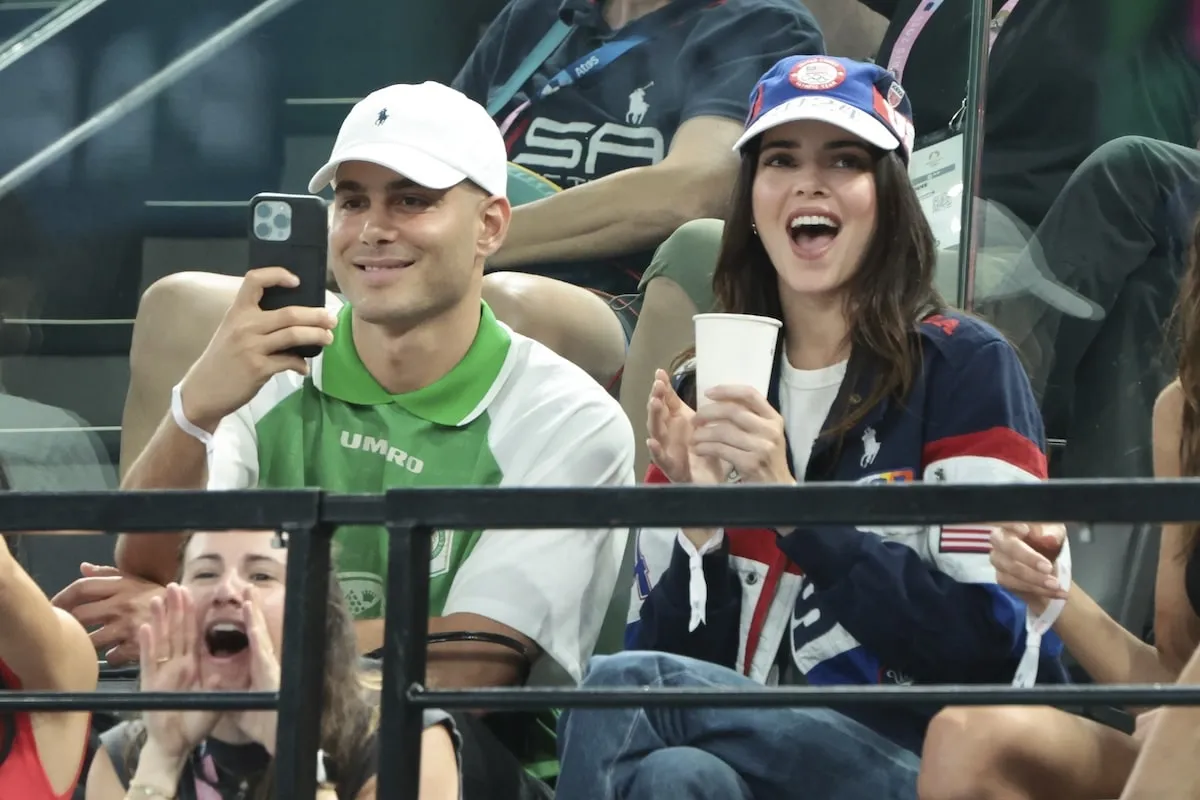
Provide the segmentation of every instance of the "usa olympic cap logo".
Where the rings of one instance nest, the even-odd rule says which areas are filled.
[[[750,96],[750,108],[744,132],[735,145],[735,151],[741,151],[748,142],[771,128],[798,120],[816,120],[835,125],[883,150],[894,151],[907,163],[911,154],[915,137],[910,100],[893,73],[875,64],[827,56],[793,56],[781,60],[759,80]]]

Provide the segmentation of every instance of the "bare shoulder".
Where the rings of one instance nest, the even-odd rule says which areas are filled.
[[[1176,378],[1160,392],[1156,400],[1154,410],[1155,418],[1162,416],[1170,416],[1177,417],[1181,416],[1185,397],[1180,381]]]
[[[1173,440],[1175,447],[1178,443],[1178,439],[1182,426],[1182,417],[1184,405],[1186,398],[1180,382],[1176,379],[1163,389],[1158,396],[1155,403],[1153,413],[1153,426],[1155,443],[1157,446],[1164,437]]]

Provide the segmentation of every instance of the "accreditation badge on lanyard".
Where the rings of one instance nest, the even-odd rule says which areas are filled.
[[[963,197],[964,143],[962,120],[966,110],[966,98],[943,132],[926,138],[934,141],[914,151],[909,162],[910,179],[940,249],[957,246],[960,241]],[[923,0],[897,37],[887,67],[903,83],[903,73],[916,40],[945,0]],[[1008,0],[992,20],[989,38],[989,55],[1002,27],[1020,0]]]

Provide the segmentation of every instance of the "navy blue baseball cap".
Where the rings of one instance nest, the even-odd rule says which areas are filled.
[[[750,109],[744,132],[735,145],[735,151],[739,151],[752,139],[767,130],[793,121],[816,120],[835,125],[883,150],[894,151],[907,163],[912,150],[915,135],[910,101],[893,73],[875,64],[827,56],[791,56],[780,61],[759,80],[750,97]]]

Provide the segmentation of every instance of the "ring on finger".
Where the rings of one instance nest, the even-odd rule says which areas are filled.
[[[172,659],[170,655],[157,658],[155,663],[160,665],[168,662]]]

